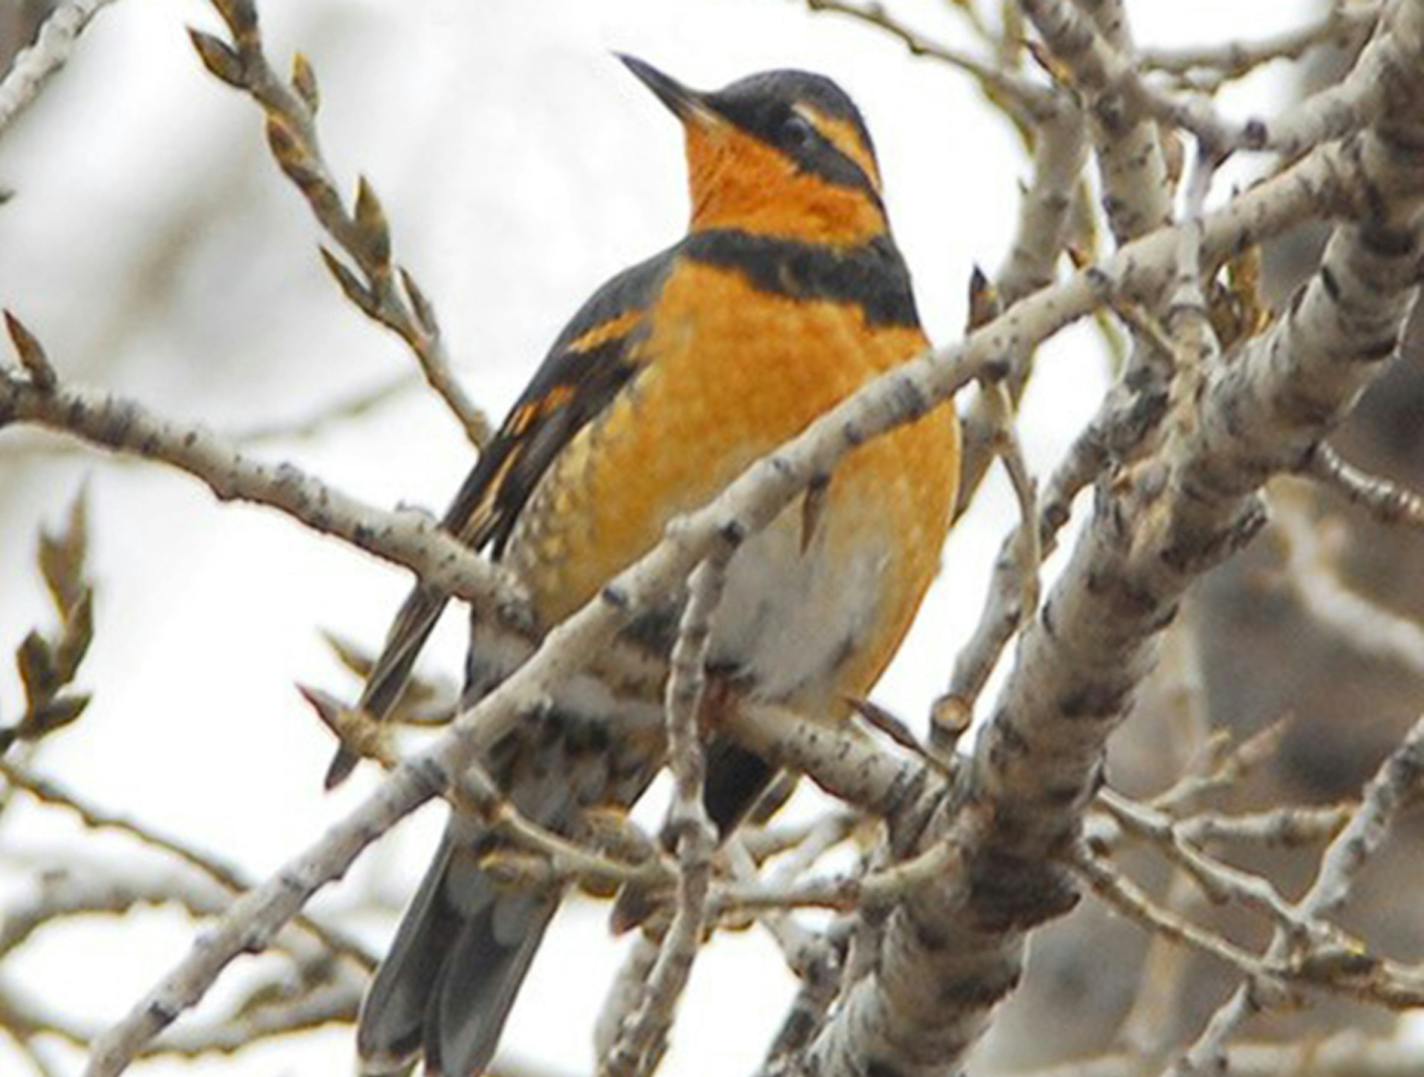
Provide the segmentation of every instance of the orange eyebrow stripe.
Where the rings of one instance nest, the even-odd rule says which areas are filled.
[[[795,105],[795,110],[808,121],[843,154],[860,166],[876,188],[880,188],[881,180],[876,163],[868,149],[863,143],[854,125],[849,121],[832,117],[810,105],[803,102]]]
[[[638,326],[643,317],[643,311],[633,310],[604,322],[587,331],[569,344],[564,351],[576,353],[591,351],[601,345],[625,336]]]

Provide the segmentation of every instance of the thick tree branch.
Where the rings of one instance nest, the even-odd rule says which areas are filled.
[[[1018,982],[1025,931],[1073,906],[1077,895],[1052,858],[1071,838],[1095,787],[1107,736],[1123,718],[1155,652],[1155,640],[1191,581],[1253,537],[1265,518],[1256,491],[1269,475],[1296,467],[1386,365],[1414,295],[1418,273],[1420,201],[1424,193],[1424,125],[1413,103],[1424,97],[1424,4],[1414,0],[1393,6],[1391,35],[1374,42],[1372,63],[1379,65],[1383,119],[1344,148],[1342,158],[1357,162],[1373,206],[1335,232],[1316,275],[1281,321],[1229,363],[1210,372],[1196,407],[1198,423],[1176,427],[1164,449],[1164,464],[1137,468],[1098,488],[1094,517],[1035,624],[1025,633],[998,708],[978,742],[971,782],[976,799],[932,831],[959,848],[964,870],[926,886],[894,912],[882,938],[876,970],[854,986],[811,1050],[810,1066],[823,1077],[860,1074],[875,1066],[904,1075],[950,1074],[987,1025],[991,1008]]]

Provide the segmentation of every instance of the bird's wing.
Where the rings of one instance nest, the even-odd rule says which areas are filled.
[[[580,429],[602,412],[639,369],[638,345],[645,334],[647,310],[660,291],[678,252],[674,247],[617,275],[598,290],[568,324],[466,479],[442,520],[442,526],[474,550],[489,545],[498,560],[519,514],[547,468]],[[372,667],[357,707],[369,717],[382,720],[398,700],[416,659],[449,598],[443,591],[418,582],[404,601],[391,626],[381,652]],[[328,789],[346,778],[358,758],[344,746],[338,750],[325,778]]]

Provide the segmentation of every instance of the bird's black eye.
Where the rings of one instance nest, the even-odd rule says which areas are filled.
[[[794,111],[789,113],[781,125],[780,134],[783,145],[793,149],[803,147],[810,143],[816,133],[815,129],[809,121],[799,113]]]

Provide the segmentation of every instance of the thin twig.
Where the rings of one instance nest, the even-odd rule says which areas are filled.
[[[1392,611],[1346,584],[1341,577],[1335,549],[1340,543],[1331,541],[1329,521],[1322,523],[1310,518],[1300,493],[1280,483],[1272,490],[1275,532],[1283,541],[1286,553],[1285,580],[1306,611],[1345,645],[1362,654],[1395,662],[1419,676],[1424,676],[1424,629],[1415,618]]]
[[[1385,478],[1373,475],[1354,467],[1342,459],[1328,443],[1321,443],[1310,456],[1302,472],[1344,497],[1351,503],[1363,507],[1378,521],[1385,524],[1424,528],[1424,497]]]
[[[932,58],[970,75],[980,84],[991,99],[1010,105],[1016,118],[1027,119],[1054,108],[1053,96],[1050,90],[1025,78],[1013,74],[1002,67],[979,59],[961,50],[930,40],[895,18],[879,3],[861,6],[840,0],[805,0],[810,11],[837,13],[879,28],[899,39],[913,56]]]
[[[675,779],[666,832],[674,835],[678,862],[676,906],[673,917],[650,971],[641,1003],[602,1060],[599,1072],[610,1077],[628,1077],[650,1073],[661,1058],[677,1004],[686,985],[703,936],[716,831],[703,802],[705,763],[698,722],[706,681],[705,663],[715,614],[723,592],[729,550],[703,561],[694,571],[688,585],[688,596],[672,651],[665,701],[669,767]]]
[[[113,830],[125,834],[146,846],[159,850],[194,869],[233,894],[241,894],[254,885],[238,868],[216,856],[164,835],[134,820],[107,812],[54,782],[0,760],[0,774],[10,787],[24,791],[39,802],[71,812],[88,828]],[[312,920],[309,915],[303,914],[293,919],[296,924],[319,940],[334,954],[347,957],[369,972],[375,968],[376,959],[363,944],[336,929]]]
[[[1314,21],[1251,41],[1233,40],[1220,45],[1196,45],[1165,47],[1143,47],[1137,53],[1143,68],[1179,75],[1202,71],[1209,73],[1217,86],[1221,81],[1241,78],[1263,64],[1282,59],[1298,59],[1311,49],[1323,46],[1341,46],[1373,26],[1379,18],[1383,5],[1378,3],[1358,3],[1332,0],[1328,10]]]
[[[1301,915],[1318,921],[1341,908],[1361,870],[1382,844],[1399,810],[1419,789],[1424,773],[1424,718],[1419,719],[1363,790],[1361,804],[1346,826],[1326,850],[1314,882],[1295,906]],[[1239,987],[1208,1021],[1202,1033],[1168,1071],[1176,1076],[1207,1071],[1221,1062],[1227,1042],[1250,1016],[1269,1004],[1250,982]],[[1290,957],[1299,940],[1277,929],[1267,950],[1266,961],[1279,962]]]
[[[166,463],[200,479],[222,500],[246,500],[280,510],[318,532],[339,537],[371,553],[414,570],[423,579],[494,613],[519,608],[522,593],[511,574],[470,551],[425,514],[410,510],[383,511],[333,489],[290,463],[266,464],[254,460],[228,442],[198,426],[179,423],[157,416],[133,401],[84,391],[62,384],[46,392],[0,367],[0,420],[30,422],[79,437],[97,446]]]
[[[212,0],[233,35],[231,45],[199,30],[189,33],[204,65],[218,79],[249,94],[264,110],[270,147],[277,163],[305,197],[320,225],[356,264],[364,281],[323,247],[322,258],[348,298],[365,314],[398,334],[414,354],[428,383],[445,403],[475,449],[484,448],[491,435],[491,424],[454,377],[434,308],[406,269],[393,262],[390,230],[386,215],[370,183],[362,176],[353,208],[348,211],[320,147],[315,124],[318,99],[314,70],[304,56],[297,55],[290,86],[274,72],[265,54],[254,3],[249,0]]]

